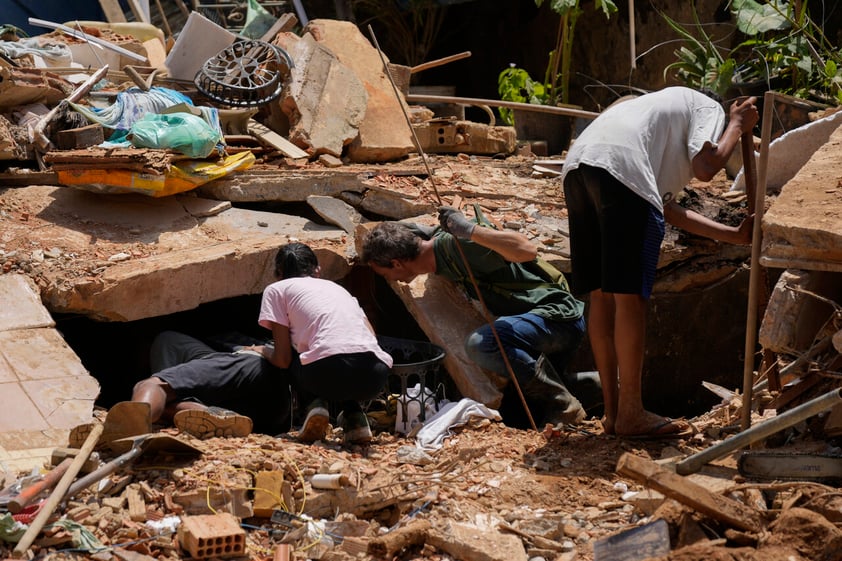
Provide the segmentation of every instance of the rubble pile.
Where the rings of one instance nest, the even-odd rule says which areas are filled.
[[[242,77],[262,98],[250,107],[230,82],[206,96],[192,82],[203,71],[203,87],[225,76],[208,67],[208,60],[248,55],[231,47],[239,38],[193,11],[174,45],[150,24],[115,25],[93,22],[27,39],[12,36],[0,44],[0,271],[31,278],[49,311],[126,322],[190,310],[203,303],[263,290],[267,264],[281,239],[303,239],[318,249],[324,277],[341,280],[351,267],[358,229],[380,218],[427,220],[439,204],[477,203],[498,227],[524,232],[559,269],[569,270],[566,213],[556,159],[536,162],[528,146],[517,146],[514,129],[434,116],[430,108],[409,106],[403,93],[395,91],[377,50],[351,23],[316,19],[295,33],[296,18],[286,13],[253,47],[280,49],[285,61],[269,85],[258,83],[257,71]],[[60,469],[89,473],[125,456],[107,442],[88,457],[78,449],[56,448],[50,462],[32,474],[4,470],[0,490],[0,555],[7,557],[140,561],[212,558],[467,561],[657,559],[666,561],[842,559],[842,518],[836,485],[842,473],[832,467],[842,454],[834,439],[842,433],[842,406],[774,432],[765,445],[780,448],[777,463],[764,478],[746,474],[741,456],[723,454],[697,473],[679,476],[673,470],[685,458],[722,444],[739,431],[743,395],[710,383],[723,404],[691,421],[693,437],[643,442],[606,436],[595,419],[563,431],[526,431],[481,418],[450,431],[441,448],[426,448],[382,425],[369,447],[346,447],[337,428],[323,442],[302,446],[293,434],[197,440],[166,427],[158,431],[197,451],[189,459],[165,450],[141,454],[69,496]],[[817,272],[786,271],[775,286],[760,337],[765,352],[752,401],[755,426],[838,389],[841,317],[832,275],[837,253],[816,249],[810,259],[829,258]],[[657,289],[669,294],[727,282],[744,270],[748,248],[723,247],[669,230],[664,246]],[[188,128],[173,145],[137,146],[135,124],[144,115],[186,115],[211,131],[203,146],[182,147],[200,134]],[[739,221],[745,212],[745,195],[726,191],[730,180],[722,173],[712,186],[690,185],[685,204],[722,221]],[[414,287],[399,295],[434,343],[454,347],[462,339],[425,316]],[[467,389],[499,401],[501,390],[485,377],[454,371]],[[321,222],[284,214],[294,203],[306,203]],[[838,183],[823,188],[821,203],[838,195]],[[799,477],[775,471],[792,460]],[[784,245],[780,266],[800,250]],[[451,312],[466,321],[466,309],[447,302]],[[26,505],[14,505],[47,481]],[[20,548],[28,526],[39,531]],[[775,235],[785,241],[790,233],[785,223]],[[160,132],[173,133],[176,126],[170,118]]]

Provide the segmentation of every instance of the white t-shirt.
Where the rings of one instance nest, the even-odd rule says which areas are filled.
[[[725,113],[719,103],[703,94],[685,87],[671,87],[610,106],[592,122],[574,142],[565,159],[563,175],[582,164],[604,169],[619,181],[663,212],[663,199],[666,194],[677,195],[693,177],[692,160],[701,150],[706,142],[715,145],[724,129]]]
[[[391,368],[393,362],[391,356],[379,347],[376,337],[368,327],[364,313],[357,301],[347,290],[335,282],[315,277],[296,277],[278,281],[266,287],[263,294],[259,319],[260,326],[271,329],[271,322],[289,327],[292,346],[298,352],[301,364],[308,364],[323,358],[339,354],[372,352]]]

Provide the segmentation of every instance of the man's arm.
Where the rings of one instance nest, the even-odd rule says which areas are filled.
[[[743,133],[750,133],[757,122],[759,117],[755,103],[757,97],[750,97],[740,103],[733,103],[730,109],[729,123],[716,144],[706,143],[700,152],[693,158],[692,165],[694,176],[703,181],[709,181],[724,167],[732,153],[738,144]]]
[[[509,262],[528,262],[534,260],[537,255],[537,247],[521,234],[513,231],[482,227],[470,221],[458,210],[451,207],[444,206],[439,208],[439,219],[441,227],[456,238],[470,240],[497,253]]]
[[[683,207],[674,201],[670,201],[664,205],[664,217],[667,222],[685,231],[719,241],[739,245],[749,245],[752,239],[754,215],[749,216],[743,220],[739,226],[733,227],[724,225]]]
[[[523,235],[517,232],[504,230],[496,230],[492,228],[482,227],[476,227],[471,234],[470,240],[499,254],[508,261],[513,262],[528,262],[534,260],[537,256],[537,247],[532,243]]]

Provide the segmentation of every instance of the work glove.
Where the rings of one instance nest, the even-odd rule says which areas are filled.
[[[447,206],[443,206],[438,208],[439,216],[439,222],[443,230],[460,239],[470,239],[476,224],[470,221],[458,210],[452,207]]]

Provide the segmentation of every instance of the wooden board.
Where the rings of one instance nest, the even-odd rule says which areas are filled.
[[[271,146],[287,156],[293,158],[309,158],[309,154],[288,140],[257,121],[250,119],[248,123],[248,132],[257,138],[262,142]]]
[[[763,528],[763,521],[759,512],[739,502],[720,495],[711,493],[699,485],[677,474],[672,472],[650,460],[625,452],[618,462],[616,471],[620,474],[632,478],[640,483],[682,503],[709,517],[746,531],[757,532]]]

